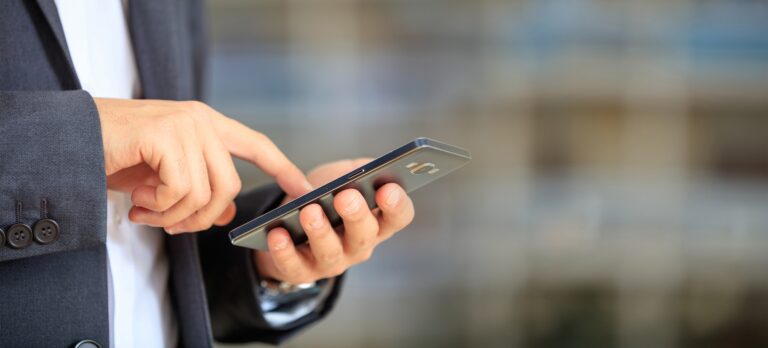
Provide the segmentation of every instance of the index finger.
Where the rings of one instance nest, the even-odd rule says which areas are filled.
[[[312,187],[301,170],[292,163],[267,136],[248,127],[237,121],[222,115],[214,124],[217,132],[222,142],[230,153],[239,158],[250,162],[275,179],[277,183],[289,196],[298,197],[310,191]]]

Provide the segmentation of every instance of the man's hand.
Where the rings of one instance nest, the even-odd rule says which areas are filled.
[[[295,247],[287,231],[282,228],[277,228],[269,232],[268,237],[269,252],[258,251],[254,253],[254,259],[260,274],[264,277],[271,278],[295,284],[301,284],[339,275],[355,264],[368,260],[371,256],[375,247],[408,225],[414,217],[414,208],[411,200],[398,184],[386,184],[376,191],[376,201],[379,208],[372,210],[368,209],[364,198],[357,190],[348,189],[337,194],[334,199],[334,207],[344,221],[338,234],[333,228],[319,205],[311,204],[301,210],[300,220],[310,243]],[[370,161],[370,159],[360,159],[335,162],[320,166],[312,171],[307,176],[311,184],[319,186]]]
[[[232,155],[253,163],[275,179],[282,189],[291,195],[301,195],[312,189],[302,173],[266,136],[222,115],[203,103],[191,101],[129,100],[94,98],[101,121],[108,189],[130,192],[133,205],[128,216],[134,222],[164,228],[169,234],[209,229],[212,224],[223,225],[231,221],[235,213],[233,200],[242,186],[231,157]]]

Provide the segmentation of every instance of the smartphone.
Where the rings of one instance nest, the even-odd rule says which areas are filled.
[[[290,234],[296,245],[306,242],[307,238],[299,220],[299,211],[308,204],[316,203],[320,205],[333,226],[337,227],[343,223],[341,218],[333,207],[333,198],[337,193],[350,188],[357,189],[365,199],[369,208],[376,208],[375,195],[376,190],[387,183],[397,183],[407,192],[411,192],[465,165],[471,158],[470,151],[439,141],[422,137],[414,140],[306,194],[252,220],[230,231],[229,236],[232,244],[243,247],[260,250],[268,250],[266,235],[269,231],[277,227],[284,227]]]

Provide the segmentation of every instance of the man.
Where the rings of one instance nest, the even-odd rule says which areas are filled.
[[[140,0],[6,0],[0,6],[0,202],[0,347],[151,347],[162,346],[209,347],[214,339],[231,342],[278,342],[328,313],[338,295],[342,273],[350,266],[368,259],[376,245],[407,225],[413,219],[413,204],[401,188],[391,183],[376,191],[380,212],[368,210],[360,193],[351,189],[338,194],[333,203],[344,219],[344,234],[336,234],[318,205],[310,205],[301,212],[301,221],[309,237],[309,245],[294,246],[284,228],[269,232],[269,252],[254,252],[228,244],[226,231],[359,165],[364,161],[342,161],[324,165],[304,176],[267,137],[195,101],[201,98],[204,55],[202,1]],[[237,196],[241,185],[230,156],[249,161],[276,179],[276,184]]]

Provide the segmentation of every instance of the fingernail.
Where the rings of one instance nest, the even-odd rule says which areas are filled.
[[[394,189],[388,196],[386,201],[387,205],[391,207],[395,207],[398,203],[400,200],[400,195],[401,197],[400,190],[398,189]]]
[[[309,182],[305,181],[304,182],[304,187],[306,191],[310,191],[314,190],[314,188]]]
[[[178,230],[178,228],[171,227],[167,227],[166,229],[165,227],[165,231],[170,234],[173,234],[177,232]]]
[[[347,205],[344,210],[344,214],[350,215],[355,213],[359,210],[360,206],[360,200],[358,196],[355,196]]]
[[[274,248],[276,250],[280,250],[285,249],[288,245],[287,237],[286,239],[284,236],[280,236],[275,243]]]

